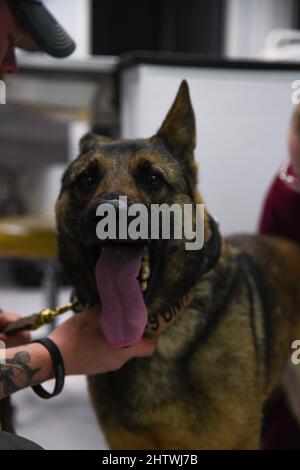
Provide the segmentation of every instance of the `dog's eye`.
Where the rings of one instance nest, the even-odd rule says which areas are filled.
[[[161,174],[157,172],[141,175],[138,178],[138,180],[139,184],[145,187],[152,189],[158,189],[163,186],[165,182],[164,178]]]
[[[75,186],[78,191],[82,193],[89,193],[97,187],[100,181],[100,175],[99,171],[94,170],[92,171],[87,171],[80,174],[77,178],[75,182]]]

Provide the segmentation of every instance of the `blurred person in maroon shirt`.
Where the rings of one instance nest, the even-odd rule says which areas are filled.
[[[289,131],[288,145],[290,158],[282,166],[271,186],[266,197],[260,222],[260,226],[259,230],[261,234],[281,236],[292,240],[300,244],[300,106],[298,104],[293,115]]]
[[[273,181],[265,199],[260,221],[259,230],[260,234],[284,237],[300,244],[300,103],[295,109],[292,118],[289,130],[288,141],[289,159],[284,163]],[[264,449],[300,449],[300,427],[284,399],[281,399],[267,418],[264,431]]]

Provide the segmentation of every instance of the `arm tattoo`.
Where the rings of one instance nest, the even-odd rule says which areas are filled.
[[[35,385],[33,379],[34,375],[41,369],[34,369],[29,366],[31,359],[30,354],[24,350],[20,352],[16,353],[14,357],[10,359],[7,359],[5,364],[0,366],[0,399],[4,398],[28,386]]]

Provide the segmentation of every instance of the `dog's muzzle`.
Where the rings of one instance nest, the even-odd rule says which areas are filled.
[[[121,194],[113,193],[105,193],[98,199],[91,204],[81,215],[78,222],[78,233],[81,242],[85,244],[93,244],[117,242],[120,243],[145,243],[147,240],[139,238],[131,238],[128,229],[130,223],[134,221],[136,216],[128,214],[129,209],[133,206],[134,202],[126,198],[126,202],[122,199]],[[97,225],[105,218],[108,224],[114,224],[115,229],[112,237],[101,239],[97,233]],[[148,225],[148,220],[142,217],[140,220]],[[120,231],[120,225],[123,223],[122,229]]]

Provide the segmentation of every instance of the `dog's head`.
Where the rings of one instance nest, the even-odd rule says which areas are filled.
[[[157,134],[148,139],[115,141],[89,133],[80,140],[80,156],[70,166],[63,177],[62,188],[57,204],[57,221],[59,237],[59,255],[81,301],[92,304],[102,303],[101,321],[105,336],[115,346],[131,345],[142,336],[148,321],[156,315],[172,311],[199,277],[210,254],[206,250],[186,251],[186,238],[165,240],[159,235],[158,239],[153,239],[148,230],[148,239],[132,237],[128,234],[122,238],[119,230],[116,239],[100,240],[97,231],[100,221],[104,222],[102,209],[113,207],[118,229],[122,216],[127,215],[127,224],[135,222],[129,214],[129,208],[138,203],[149,209],[155,205],[165,204],[169,206],[201,203],[201,197],[196,193],[197,173],[194,157],[195,137],[195,120],[187,83],[184,81],[168,114]],[[206,213],[205,222],[205,240],[211,238],[209,218]],[[124,200],[120,202],[120,197],[127,198],[127,207],[124,207]]]

